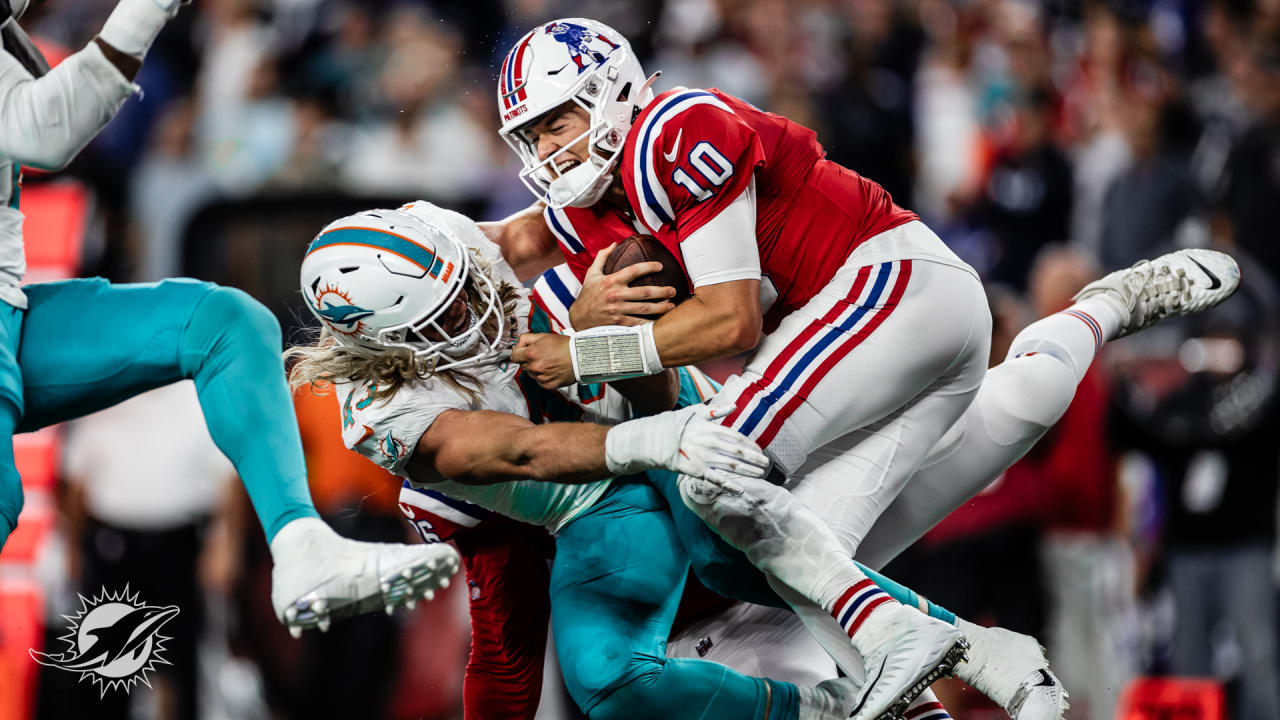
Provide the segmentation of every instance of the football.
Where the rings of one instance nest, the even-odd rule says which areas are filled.
[[[664,286],[676,288],[677,294],[671,301],[677,304],[690,296],[689,283],[682,267],[676,257],[653,236],[636,234],[621,242],[615,247],[603,268],[604,274],[610,274],[635,264],[648,261],[660,262],[663,267],[661,271],[641,276],[635,279],[629,285],[633,287],[646,286]]]

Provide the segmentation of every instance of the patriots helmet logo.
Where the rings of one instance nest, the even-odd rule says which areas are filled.
[[[356,335],[361,329],[362,325],[361,321],[374,315],[375,311],[366,309],[355,305],[344,291],[332,285],[327,285],[316,293],[316,311],[329,325],[334,331],[348,335]]]
[[[167,637],[159,634],[160,628],[180,612],[177,606],[152,606],[139,601],[137,592],[130,595],[127,587],[121,593],[109,594],[104,590],[91,601],[80,595],[82,608],[75,616],[64,616],[70,623],[68,633],[59,638],[68,644],[68,649],[61,653],[44,653],[31,649],[28,654],[39,664],[81,674],[80,680],[88,679],[99,686],[101,698],[108,690],[119,688],[128,691],[139,682],[149,685],[146,672],[155,671],[157,664],[171,664],[161,656]]]
[[[607,57],[620,46],[604,36],[578,24],[567,22],[555,22],[546,26],[544,33],[550,35],[557,41],[565,44],[579,74],[589,68],[604,63]]]

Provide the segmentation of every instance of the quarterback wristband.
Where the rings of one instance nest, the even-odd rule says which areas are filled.
[[[121,52],[142,59],[169,19],[175,15],[179,4],[178,0],[121,0],[108,18],[98,37],[105,42]]]
[[[575,376],[580,384],[607,382],[656,374],[664,370],[657,350],[651,322],[634,327],[618,326],[603,326],[573,333],[570,339],[570,353]]]

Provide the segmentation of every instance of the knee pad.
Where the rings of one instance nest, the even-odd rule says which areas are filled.
[[[1000,445],[1008,445],[1042,433],[1058,421],[1066,411],[1074,397],[1076,386],[1074,374],[1064,362],[1050,355],[1038,354],[1010,359],[989,371],[975,400],[981,411],[984,425],[991,438]]]
[[[266,307],[241,290],[215,285],[193,310],[183,340],[184,363],[194,362],[197,366],[184,368],[191,374],[210,359],[223,353],[233,354],[247,361],[256,358],[269,359],[272,365],[282,363],[280,354],[282,334],[278,321]]]
[[[281,345],[281,331],[279,323],[273,314],[261,303],[239,289],[215,285],[213,289],[196,310],[196,315],[208,314],[224,325],[229,332],[271,345],[274,349]]]

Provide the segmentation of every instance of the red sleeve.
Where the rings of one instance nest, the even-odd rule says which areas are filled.
[[[595,255],[594,251],[589,250],[579,227],[583,222],[574,223],[575,217],[584,219],[590,216],[589,211],[573,208],[554,209],[548,206],[543,209],[544,220],[559,244],[563,255],[572,272],[579,280],[583,279]],[[593,223],[586,223],[587,227],[582,230],[590,228]]]
[[[434,491],[415,489],[406,480],[402,485],[398,505],[409,523],[425,543],[446,542],[451,541],[459,530],[476,526],[490,515],[487,511],[469,503],[451,500]]]
[[[472,646],[464,680],[465,720],[532,720],[540,700],[547,628],[550,616],[549,595],[549,539],[541,530],[495,519],[479,527],[460,531],[454,538],[464,560],[469,591],[472,632]]]
[[[640,209],[643,222],[657,234],[664,228],[674,228],[677,240],[682,241],[722,211],[748,187],[756,167],[764,162],[764,150],[757,133],[714,94],[703,90],[685,90],[659,96],[643,114],[630,157],[624,158],[624,183],[632,206]]]
[[[464,678],[464,707],[466,720],[532,720],[539,704],[548,623],[550,619],[548,562],[554,549],[550,537],[540,529],[515,522],[431,490],[415,489],[406,482],[401,489],[400,508],[425,543],[453,541],[462,555],[468,586],[472,634],[472,647]]]

